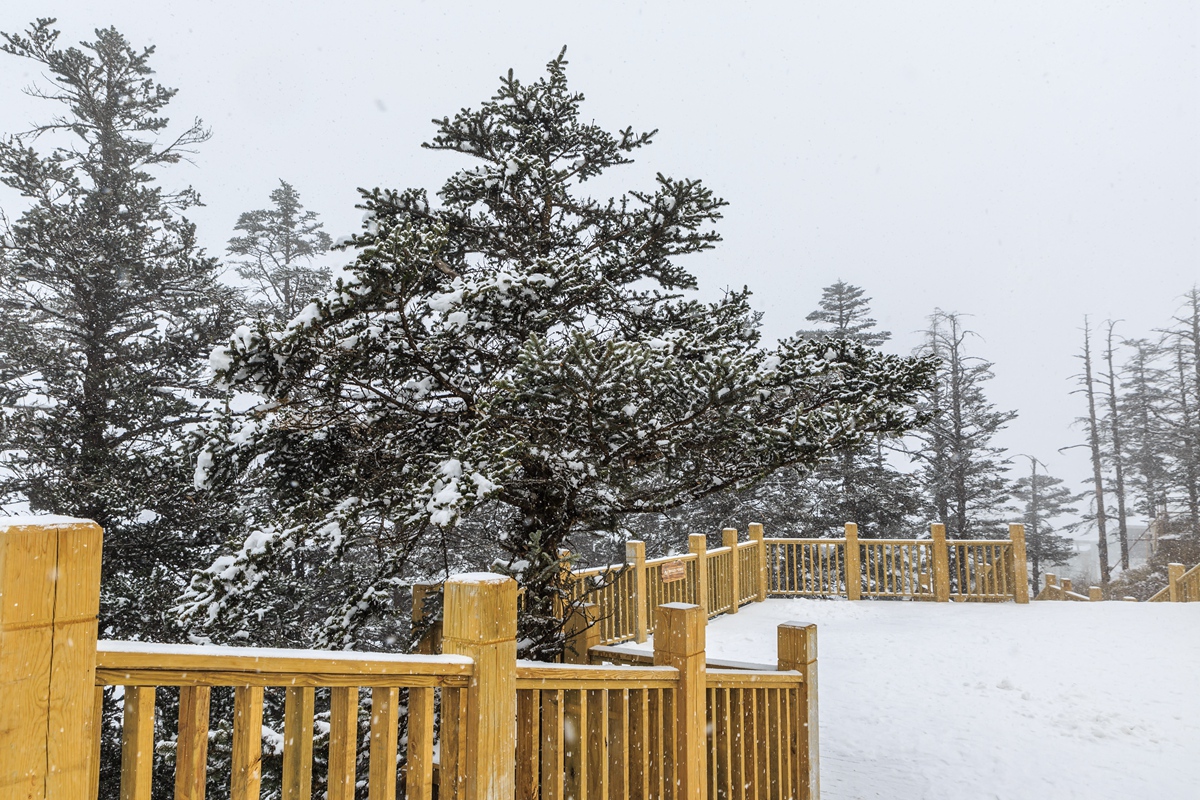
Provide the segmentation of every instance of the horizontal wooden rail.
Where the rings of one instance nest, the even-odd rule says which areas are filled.
[[[1183,564],[1173,563],[1168,565],[1168,585],[1149,598],[1147,602],[1200,602],[1200,563],[1188,570]]]

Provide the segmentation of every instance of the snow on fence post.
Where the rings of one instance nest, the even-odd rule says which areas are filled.
[[[1029,603],[1030,599],[1027,565],[1025,530],[1023,524],[1009,524],[1009,533],[1012,549],[1014,582],[1014,601],[1019,604]]]
[[[845,555],[844,562],[847,596],[848,600],[861,600],[861,569],[860,550],[858,538],[858,527],[856,523],[845,523],[844,529],[845,533]]]
[[[459,776],[465,783],[464,800],[511,800],[515,793],[516,697],[516,621],[517,584],[511,578],[491,573],[469,573],[450,577],[444,584],[443,649],[444,653],[469,656],[474,660],[474,670],[467,688],[465,757],[459,760]]]
[[[696,582],[695,587],[696,604],[703,608],[706,617],[709,611],[708,604],[708,579],[707,556],[707,537],[703,534],[689,534],[689,551],[695,555]]]
[[[728,613],[734,614],[738,613],[740,597],[739,575],[740,569],[740,557],[738,549],[738,532],[736,528],[725,528],[722,533],[723,539],[723,546],[731,548],[730,561],[731,604]]]
[[[92,769],[95,733],[95,669],[101,557],[103,535],[99,526],[89,520],[48,517],[11,517],[0,520],[0,680],[5,700],[0,705],[0,798],[79,798],[95,796],[98,770]]]
[[[645,559],[645,542],[636,540],[626,542],[626,564],[634,569],[633,590],[633,596],[632,600],[634,616],[635,643],[644,643],[648,637],[648,619],[649,615]]]
[[[1181,602],[1181,582],[1185,569],[1185,565],[1181,563],[1170,563],[1168,566],[1168,574],[1169,602]]]
[[[945,532],[945,525],[940,523],[933,523],[930,527],[932,538],[934,596],[935,602],[949,602],[950,593],[948,549]]]
[[[764,538],[764,531],[762,523],[750,523],[748,527],[748,536],[750,540],[757,542],[757,602],[762,602],[767,599],[768,581],[768,574],[766,544]]]
[[[1097,586],[1090,586],[1088,592],[1090,602],[1091,601],[1103,601],[1103,593],[1101,587]]]
[[[803,800],[814,800],[820,796],[819,785],[819,731],[817,667],[817,625],[793,621],[781,624],[777,630],[777,666],[779,670],[794,670],[802,673],[803,681],[798,707],[795,711],[797,719],[796,731],[801,732],[798,755],[800,780],[804,788],[799,797]]]
[[[658,606],[658,623],[654,639],[654,665],[675,667],[680,672],[674,703],[676,715],[675,741],[679,783],[674,797],[678,800],[705,800],[707,788],[706,700],[707,696],[706,675],[705,635],[707,614],[701,606],[681,603],[670,603]]]
[[[590,648],[601,645],[601,631],[599,623],[600,607],[593,603],[579,603],[572,609],[567,619],[564,630],[566,637],[562,663],[573,664],[588,664]]]

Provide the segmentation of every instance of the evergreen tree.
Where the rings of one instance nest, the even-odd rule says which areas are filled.
[[[938,310],[931,316],[925,343],[917,352],[939,359],[934,385],[923,396],[918,408],[930,421],[913,433],[906,450],[918,466],[918,474],[936,518],[943,521],[950,538],[987,538],[987,534],[1000,532],[1004,506],[1010,495],[1010,487],[1004,476],[1008,463],[1003,449],[992,444],[993,437],[1017,415],[1012,411],[997,411],[984,395],[984,383],[993,377],[991,362],[967,354],[965,342],[972,333],[962,327],[959,315]]]
[[[1169,458],[1167,471],[1172,498],[1184,511],[1185,519],[1176,523],[1189,538],[1200,539],[1200,289],[1194,288],[1185,294],[1182,313],[1174,319],[1174,324],[1166,333],[1166,366],[1164,371],[1165,421],[1168,434],[1164,441]]]
[[[1157,362],[1163,354],[1158,344],[1146,339],[1133,339],[1123,343],[1134,351],[1124,366],[1124,378],[1119,403],[1125,426],[1132,508],[1150,521],[1157,519],[1166,507],[1166,489],[1168,482],[1166,467],[1167,434],[1164,429],[1165,412],[1162,371]]]
[[[1117,502],[1116,515],[1121,564],[1122,570],[1130,568],[1127,514],[1126,469],[1125,422],[1122,416],[1117,390],[1118,376],[1114,361],[1114,347],[1113,343],[1115,324],[1112,320],[1107,325],[1107,334],[1105,354],[1105,365],[1108,371],[1103,375],[1106,392],[1106,413],[1103,419],[1102,433],[1113,480],[1113,494]]]
[[[198,497],[191,484],[193,451],[187,449],[187,429],[200,421],[205,387],[203,354],[228,333],[235,296],[216,282],[216,263],[197,248],[194,227],[182,214],[199,200],[190,188],[169,192],[154,181],[158,169],[175,163],[209,135],[199,121],[173,134],[163,113],[176,91],[155,82],[149,62],[154,48],[134,49],[116,29],[96,30],[94,41],[60,49],[53,19],[40,19],[24,34],[4,34],[0,49],[42,68],[49,85],[29,92],[58,106],[61,116],[0,143],[0,179],[28,201],[15,220],[5,216],[0,265],[0,450],[7,455],[0,473],[0,502],[26,501],[33,510],[91,518],[105,528],[100,635],[114,638],[177,637],[166,611],[198,563],[208,561],[227,524],[221,503]],[[54,145],[46,152],[35,149],[37,143]]]
[[[1013,497],[1019,502],[1026,531],[1026,551],[1031,570],[1031,581],[1034,594],[1040,589],[1042,570],[1048,566],[1066,564],[1074,554],[1075,548],[1071,539],[1057,534],[1049,521],[1063,515],[1077,513],[1077,509],[1071,505],[1079,498],[1062,485],[1063,481],[1037,469],[1041,462],[1031,456],[1027,456],[1030,462],[1030,474],[1017,480],[1013,490]]]
[[[235,229],[244,233],[229,240],[226,252],[238,258],[235,263],[237,273],[253,286],[250,307],[256,313],[272,316],[277,323],[282,324],[293,318],[309,302],[329,290],[331,274],[329,268],[313,264],[314,259],[328,252],[332,242],[315,212],[305,210],[295,189],[282,179],[279,187],[270,193],[271,208],[245,212],[239,216]]]
[[[518,629],[522,654],[555,655],[562,643],[557,607],[565,597],[557,550],[579,533],[621,534],[629,514],[664,512],[727,488],[741,488],[788,464],[810,466],[834,449],[912,425],[911,402],[932,371],[927,361],[882,355],[854,341],[785,341],[771,351],[759,345],[758,320],[743,290],[710,305],[683,299],[677,292],[697,285],[677,260],[715,245],[720,236],[711,228],[724,204],[699,182],[658,176],[654,188],[600,201],[582,194],[582,184],[623,163],[651,141],[654,133],[608,132],[580,118],[581,95],[569,90],[561,54],[543,79],[526,84],[509,74],[492,100],[439,121],[431,147],[475,160],[446,180],[435,208],[422,190],[364,192],[365,222],[347,278],[280,329],[246,326],[212,356],[217,376],[227,385],[264,393],[270,401],[245,419],[219,419],[197,472],[202,484],[253,476],[268,507],[247,541],[197,578],[185,607],[192,619],[261,638],[317,608],[325,618],[303,617],[303,635],[330,646],[374,642],[403,611],[398,592],[415,577],[468,564],[507,571],[527,590]],[[287,571],[296,562],[305,570],[300,581]],[[487,522],[463,537],[482,513]]]
[[[854,340],[871,347],[879,347],[890,338],[890,332],[873,330],[877,322],[869,316],[871,298],[863,297],[864,289],[839,280],[833,284],[823,289],[818,308],[806,316],[807,321],[829,326],[824,328],[802,331],[798,335],[816,338],[833,338]]]

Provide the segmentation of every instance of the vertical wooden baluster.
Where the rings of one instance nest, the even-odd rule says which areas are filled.
[[[462,788],[460,777],[462,773],[461,760],[464,754],[464,744],[465,732],[463,707],[465,698],[465,690],[458,688],[442,688],[441,693],[441,722],[439,751],[440,755],[438,771],[439,800],[444,797],[448,800],[461,800]]]
[[[152,793],[153,759],[154,747],[155,686],[141,687],[124,687],[124,702],[122,744],[121,800],[150,800]]]
[[[179,719],[176,754],[175,799],[180,800],[204,800],[206,785],[206,772],[211,688],[204,686],[185,686],[180,689]]]
[[[636,690],[632,689],[628,691],[629,697],[629,772],[628,787],[630,800],[648,800],[647,759],[649,746],[646,730],[646,695],[648,690]]]
[[[564,695],[564,749],[565,777],[564,796],[576,800],[587,800],[584,796],[586,780],[586,759],[583,752],[587,738],[584,728],[583,704],[585,700],[583,690],[565,690]]]
[[[627,800],[630,796],[629,789],[631,720],[629,713],[629,690],[619,689],[614,692],[608,692],[608,725],[609,737],[608,750],[609,754],[608,771],[608,779],[611,797],[615,800]]]
[[[537,800],[540,771],[539,759],[541,735],[540,731],[539,692],[535,690],[520,690],[517,697],[517,725],[518,731],[516,753],[516,800]]]
[[[330,706],[330,724],[327,781],[328,800],[354,800],[356,781],[356,762],[358,739],[358,719],[359,691],[357,687],[336,687],[331,689]]]
[[[292,687],[285,689],[284,747],[282,777],[282,800],[310,800],[311,793],[313,739],[314,687]]]
[[[396,800],[396,761],[398,746],[398,727],[399,689],[395,687],[374,687],[371,691],[372,704],[371,708],[368,791],[370,800]],[[444,781],[447,776],[443,773],[441,777]]]
[[[263,687],[235,687],[231,780],[231,800],[259,800],[261,787]],[[337,800],[332,794],[329,800]]]
[[[744,689],[730,689],[731,709],[730,721],[731,757],[730,773],[734,791],[732,797],[740,800],[744,799],[745,771],[744,767],[745,757],[745,732],[743,722]]]
[[[597,800],[608,800],[609,796],[608,775],[607,776],[609,723],[608,714],[608,690],[591,690],[586,692],[585,704],[586,716],[585,732],[588,744],[586,753],[587,779],[585,788],[587,797]]]
[[[717,777],[718,773],[717,760],[718,743],[721,735],[718,724],[719,713],[718,704],[718,688],[706,688],[706,752],[708,757],[707,778],[707,798],[717,798],[718,789]]]
[[[648,690],[649,750],[648,776],[652,798],[664,798],[663,782],[664,744],[664,734],[662,720],[662,690]]]
[[[724,698],[721,721],[724,727],[723,757],[724,765],[724,774],[725,796],[731,800],[733,796],[734,768],[733,764],[734,752],[734,735],[733,714],[731,706],[733,698],[733,690],[727,688],[720,691]]]
[[[564,786],[565,758],[564,729],[564,701],[563,690],[542,690],[541,729],[542,733],[541,778],[541,789],[543,800],[565,800]]]
[[[94,690],[92,715],[89,722],[88,735],[90,740],[91,756],[89,760],[88,797],[92,800],[97,800],[99,792],[100,759],[103,725],[104,687],[96,686]]]
[[[434,723],[434,691],[432,687],[409,688],[408,707],[408,739],[406,752],[405,783],[407,800],[432,800],[433,791],[432,786],[433,763],[432,759]]]

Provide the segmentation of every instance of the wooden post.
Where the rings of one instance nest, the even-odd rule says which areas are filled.
[[[861,571],[860,550],[858,538],[858,527],[856,523],[845,523],[844,527],[845,535],[845,557],[844,561],[847,596],[849,600],[861,600]]]
[[[757,565],[757,601],[762,602],[767,599],[768,585],[768,573],[766,545],[762,523],[750,523],[748,527],[748,535],[751,540],[758,543]]]
[[[658,606],[658,626],[654,639],[654,662],[656,666],[670,666],[679,670],[679,680],[674,703],[676,715],[675,743],[676,747],[675,761],[679,782],[675,800],[707,800],[705,630],[707,617],[705,611],[697,605],[671,603]]]
[[[707,537],[703,534],[690,534],[689,539],[689,551],[696,555],[695,563],[696,567],[696,604],[703,608],[706,618],[709,611],[708,602]]]
[[[1103,601],[1103,593],[1101,587],[1097,586],[1090,586],[1088,592],[1090,601]]]
[[[1027,556],[1024,524],[1009,524],[1009,535],[1012,546],[1014,585],[1014,601],[1019,604],[1024,604],[1030,602],[1030,591],[1027,567]]]
[[[600,610],[598,605],[593,603],[584,603],[575,606],[567,620],[564,630],[566,641],[563,657],[563,663],[572,664],[587,664],[590,649],[601,644],[601,630],[598,623]]]
[[[1061,597],[1062,600],[1067,600],[1066,593],[1073,593],[1073,585],[1071,579],[1063,579],[1061,582],[1061,587],[1064,594]]]
[[[936,523],[930,525],[932,539],[934,588],[934,598],[936,602],[948,602],[950,597],[948,549],[946,540],[944,524]]]
[[[0,798],[82,798],[91,796],[90,780],[95,700],[95,669],[102,541],[102,530],[91,521],[61,517],[0,517],[0,692]]]
[[[1182,578],[1185,571],[1185,565],[1178,563],[1168,563],[1169,599],[1170,602],[1181,602],[1183,599],[1181,595],[1182,588],[1181,583]]]
[[[738,612],[740,596],[740,557],[738,549],[738,531],[734,528],[727,528],[722,531],[723,539],[723,546],[731,548],[730,562],[732,566],[731,571],[731,602],[729,613],[734,614]]]
[[[626,542],[626,562],[634,571],[632,604],[634,609],[635,641],[643,644],[648,638],[648,620],[649,614],[644,542],[636,540]]]
[[[811,623],[787,622],[777,628],[777,657],[779,670],[794,670],[800,672],[803,678],[799,707],[796,711],[798,721],[797,730],[802,733],[798,756],[800,777],[804,790],[798,796],[803,800],[816,800],[820,797],[819,780],[819,728],[817,662],[817,626]]]
[[[444,585],[443,648],[444,653],[470,656],[474,661],[474,671],[467,689],[466,718],[466,752],[459,762],[459,774],[465,783],[465,800],[510,800],[515,794],[516,692],[516,608],[517,584],[510,578],[492,573],[473,573],[451,577]]]

